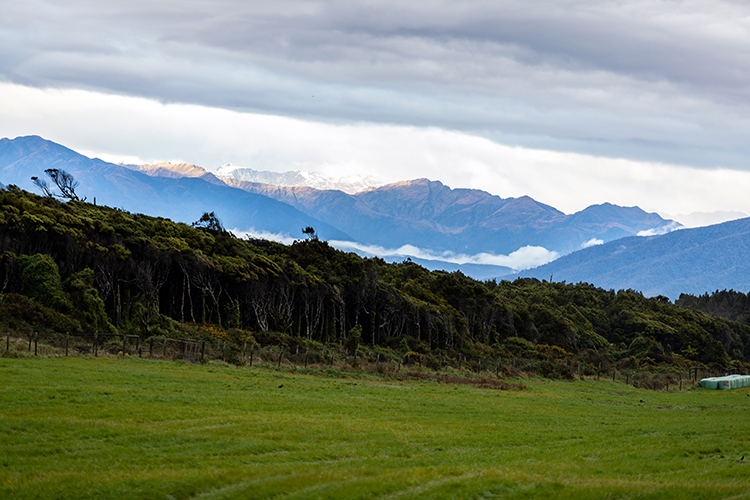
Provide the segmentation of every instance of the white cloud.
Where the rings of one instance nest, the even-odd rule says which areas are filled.
[[[278,233],[273,233],[266,231],[257,231],[252,228],[245,230],[235,229],[228,230],[239,238],[252,238],[273,241],[287,245],[291,244],[299,238],[296,239],[289,235]]]
[[[590,205],[607,202],[669,213],[713,212],[718,210],[750,213],[750,172],[727,169],[700,169],[686,166],[624,160],[503,145],[481,137],[441,129],[367,124],[336,125],[276,116],[236,112],[193,105],[159,103],[151,100],[77,90],[37,89],[0,82],[0,136],[39,135],[88,154],[114,161],[154,163],[158,161],[191,162],[212,169],[229,162],[259,170],[285,171],[299,169],[317,171],[330,176],[375,175],[389,182],[424,177],[442,181],[449,186],[481,189],[503,197],[529,196],[571,214]]]
[[[381,246],[364,244],[348,241],[333,241],[328,242],[336,248],[346,251],[352,251],[369,255],[383,257],[413,257],[426,260],[446,262],[457,264],[478,264],[508,267],[517,271],[536,267],[552,261],[559,257],[559,253],[537,246],[525,246],[507,255],[501,255],[486,253],[481,253],[473,255],[457,254],[450,252],[436,252],[411,245],[406,245],[393,249],[388,249]]]
[[[669,233],[670,232],[685,228],[677,222],[672,222],[672,223],[662,226],[641,231],[637,233],[637,236],[645,237],[650,236],[657,236]]]
[[[583,243],[580,248],[588,248],[592,246],[602,245],[604,242],[603,240],[595,238],[592,238],[592,239],[588,241]]]
[[[713,211],[715,212],[695,212],[687,214],[680,214],[672,215],[665,213],[659,213],[664,218],[674,220],[686,227],[690,228],[707,226],[748,217],[748,214],[741,212]]]
[[[444,0],[348,2],[333,0],[250,2],[243,0],[160,0],[110,0],[106,2],[5,1],[0,22],[0,79],[46,88],[96,89],[110,93],[335,123],[364,122],[457,130],[531,148],[577,151],[586,154],[708,166],[747,168],[750,96],[746,76],[750,68],[750,5],[730,0],[665,2],[653,0],[626,0],[615,2],[581,2],[577,0],[539,0],[532,7],[522,0],[449,2]]]

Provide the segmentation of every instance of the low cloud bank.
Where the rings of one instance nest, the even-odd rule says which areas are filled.
[[[451,252],[436,252],[411,245],[406,245],[393,249],[389,249],[376,245],[368,245],[350,241],[339,241],[333,240],[328,243],[338,249],[348,251],[353,251],[373,256],[386,257],[413,257],[426,260],[447,262],[457,264],[475,264],[501,266],[510,268],[517,271],[536,267],[547,263],[559,257],[558,253],[539,246],[525,246],[507,255],[500,255],[482,252],[474,255],[458,254]]]
[[[350,241],[330,240],[329,244],[338,250],[353,252],[367,256],[408,258],[409,257],[432,261],[446,262],[460,265],[467,264],[489,265],[507,267],[517,271],[534,268],[552,261],[559,257],[558,253],[539,246],[524,246],[506,256],[484,252],[472,255],[462,254],[456,254],[452,252],[436,252],[411,245],[406,245],[396,248],[387,248],[377,245],[371,245]],[[251,228],[246,230],[233,229],[229,230],[238,238],[256,238],[274,241],[288,245],[299,239],[286,234],[260,231]]]
[[[595,238],[592,238],[592,239],[588,241],[583,243],[581,246],[582,249],[588,248],[594,246],[601,245],[605,242],[603,240]]]
[[[232,229],[228,230],[239,238],[251,238],[268,240],[277,242],[288,245],[292,244],[294,241],[299,239],[286,234],[278,233],[273,233],[265,231],[256,231],[253,227],[246,230]]]
[[[679,223],[674,221],[669,224],[662,226],[641,231],[637,233],[637,236],[643,236],[641,237],[652,236],[657,236],[666,234],[670,232],[685,228]]]

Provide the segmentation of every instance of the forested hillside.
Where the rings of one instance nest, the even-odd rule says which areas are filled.
[[[234,341],[340,344],[354,350],[360,345],[387,347],[403,353],[414,352],[429,357],[479,359],[498,355],[572,360],[576,358],[624,367],[664,364],[689,365],[701,363],[724,367],[750,359],[750,326],[672,305],[665,297],[649,299],[634,291],[605,291],[586,284],[547,283],[533,279],[479,282],[459,273],[431,272],[410,261],[394,264],[337,251],[308,230],[303,239],[289,246],[262,240],[242,240],[222,228],[218,217],[208,214],[191,226],[78,201],[65,202],[35,195],[10,186],[0,192],[0,326],[16,331],[119,332],[147,336],[217,336]]]
[[[748,294],[732,290],[717,290],[710,294],[704,293],[703,295],[697,296],[686,294],[682,294],[676,302],[679,306],[705,312],[712,315],[748,324],[750,324],[750,293]]]

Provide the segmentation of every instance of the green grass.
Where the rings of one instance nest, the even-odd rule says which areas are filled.
[[[339,378],[220,365],[201,366],[127,358],[0,358],[0,498],[520,498],[750,498],[750,400],[747,390],[658,393],[607,381],[552,382],[539,379],[524,381],[525,391],[501,391],[423,381],[402,382],[369,377]]]

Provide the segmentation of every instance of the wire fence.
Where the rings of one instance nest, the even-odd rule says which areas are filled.
[[[4,356],[47,356],[51,357],[90,356],[94,357],[123,355],[154,359],[177,360],[193,363],[219,361],[250,367],[257,365],[280,368],[341,368],[362,370],[384,374],[399,373],[402,369],[440,372],[451,371],[474,375],[478,377],[513,378],[537,375],[549,378],[610,380],[645,389],[670,392],[695,387],[702,378],[738,373],[736,368],[728,371],[704,366],[678,367],[655,367],[649,370],[629,369],[619,370],[613,367],[573,360],[558,360],[506,357],[468,358],[461,354],[453,356],[429,356],[413,352],[405,353],[392,349],[361,346],[352,353],[339,344],[317,345],[310,348],[288,347],[281,345],[260,346],[256,344],[225,339],[184,339],[161,336],[153,336],[143,339],[139,335],[102,333],[75,335],[64,333],[41,334],[32,332],[25,336],[5,332]]]

